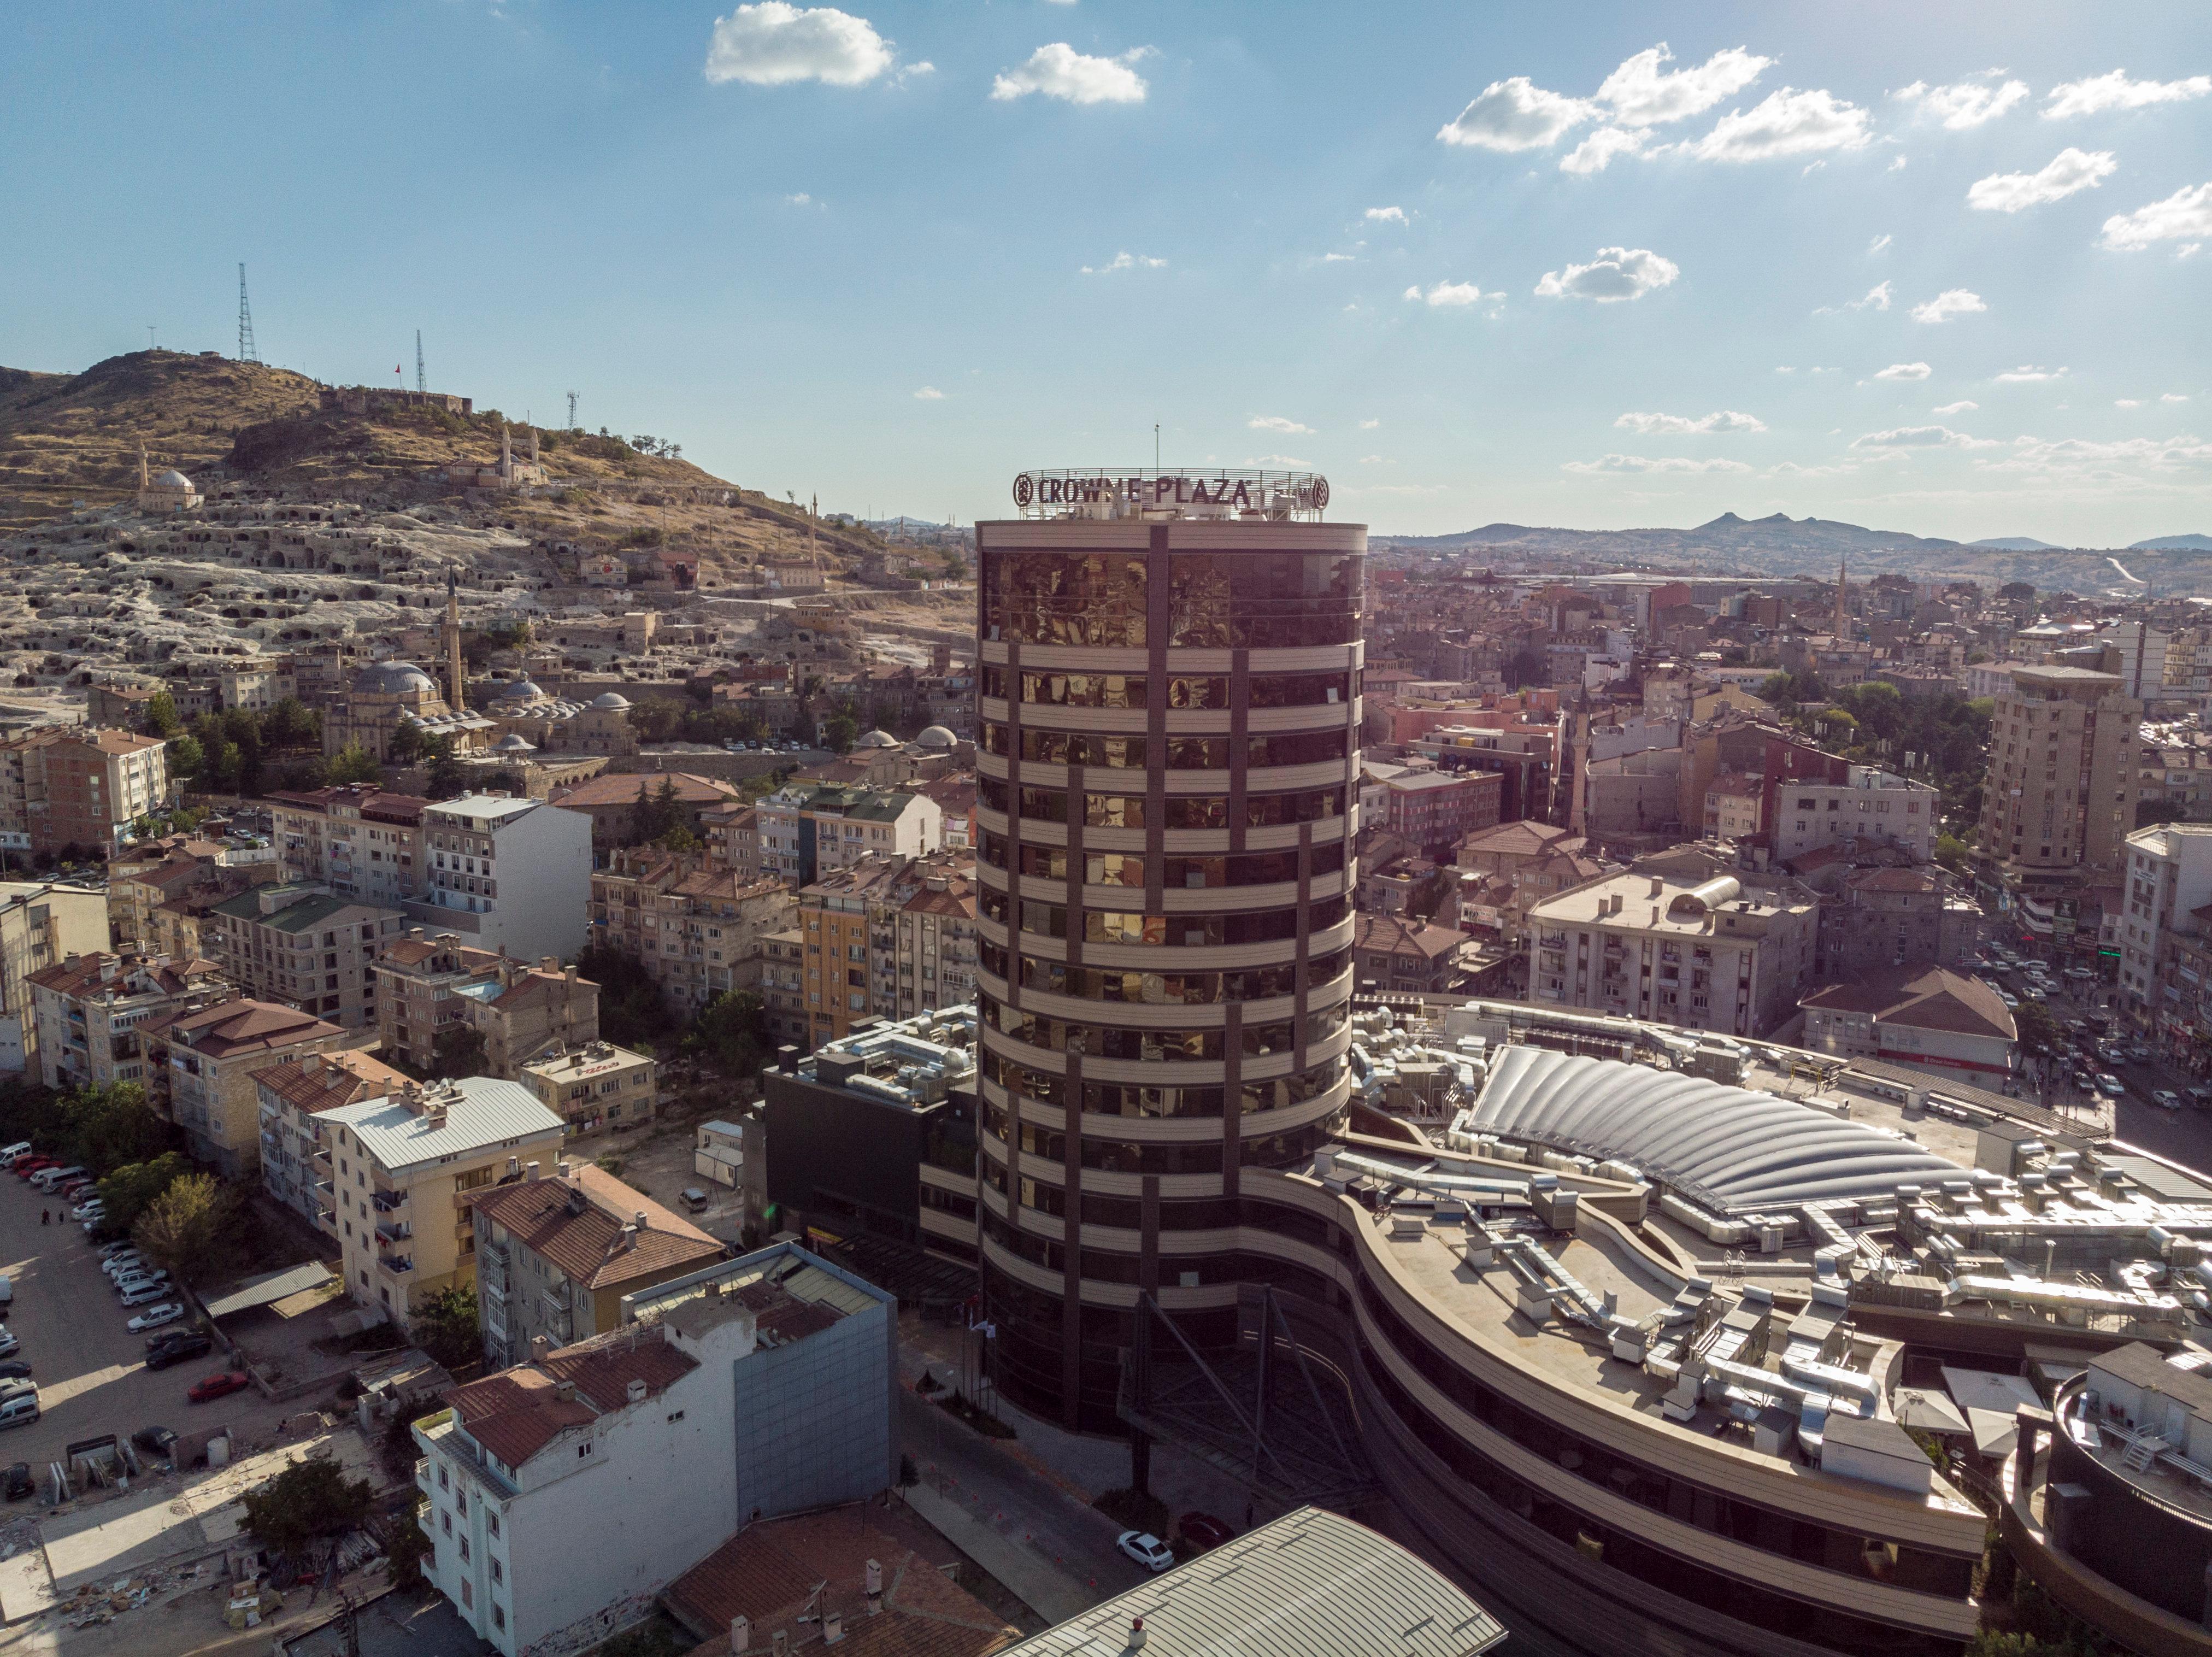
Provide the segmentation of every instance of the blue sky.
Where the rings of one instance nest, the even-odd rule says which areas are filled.
[[[573,387],[585,425],[666,436],[721,475],[845,510],[996,516],[1023,466],[1149,463],[1156,420],[1171,466],[1297,460],[1330,474],[1338,510],[1386,529],[1442,533],[1498,520],[1604,527],[1788,511],[1966,539],[2011,533],[2093,545],[2212,527],[2212,22],[2198,6],[1488,6],[1107,3],[646,5],[438,0],[380,4],[12,7],[0,23],[0,165],[10,233],[0,239],[0,363],[65,370],[143,344],[231,349],[237,261],[248,264],[263,356],[331,381],[390,383],[422,330],[434,385],[556,423]]]

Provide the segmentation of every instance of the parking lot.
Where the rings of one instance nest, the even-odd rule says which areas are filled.
[[[14,1299],[5,1322],[21,1343],[15,1356],[30,1363],[40,1391],[42,1416],[34,1422],[0,1433],[0,1465],[26,1460],[36,1470],[63,1458],[67,1444],[112,1433],[123,1439],[146,1425],[162,1424],[178,1431],[223,1423],[255,1440],[267,1440],[288,1409],[250,1390],[208,1404],[190,1404],[185,1393],[197,1379],[225,1368],[221,1349],[157,1373],[143,1368],[143,1338],[125,1327],[131,1313],[120,1307],[91,1241],[58,1204],[9,1173],[0,1173],[0,1269],[13,1280]],[[62,1223],[42,1227],[39,1219],[42,1206],[63,1215]]]

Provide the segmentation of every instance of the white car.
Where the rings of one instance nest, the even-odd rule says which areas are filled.
[[[2172,1111],[2181,1110],[2184,1102],[2179,1094],[2169,1089],[2159,1089],[2153,1092],[2152,1100],[2163,1108]]]
[[[11,1356],[20,1349],[20,1339],[10,1331],[0,1329],[0,1357]]]
[[[2125,1090],[2124,1084],[2115,1076],[2109,1073],[2101,1073],[2094,1079],[2096,1091],[2108,1097],[2118,1098],[2124,1096]]]
[[[167,1301],[149,1307],[131,1319],[126,1325],[130,1333],[142,1333],[181,1319],[185,1316],[185,1308],[180,1301]]]
[[[1121,1532],[1117,1540],[1117,1548],[1127,1556],[1156,1574],[1170,1569],[1175,1563],[1173,1553],[1164,1543],[1150,1533],[1133,1530]]]
[[[102,1270],[112,1279],[143,1268],[146,1264],[144,1256],[134,1247],[117,1253],[102,1262]]]
[[[2018,998],[2008,992],[2001,990],[1997,992],[2001,1002],[2008,1010],[2016,1009],[2021,1005]]]
[[[172,1291],[165,1282],[149,1281],[143,1283],[125,1288],[119,1296],[120,1304],[126,1308],[143,1305],[161,1300]]]
[[[81,1221],[105,1215],[105,1202],[98,1197],[78,1205],[71,1210],[72,1217]]]
[[[135,1254],[140,1252],[136,1244],[128,1239],[122,1239],[101,1246],[96,1252],[104,1264],[125,1254]]]
[[[0,1149],[0,1168],[9,1167],[21,1156],[28,1154],[33,1148],[31,1142],[17,1142]]]
[[[168,1282],[170,1274],[165,1270],[149,1268],[138,1268],[118,1276],[112,1285],[118,1293],[126,1293],[147,1288],[158,1288]]]

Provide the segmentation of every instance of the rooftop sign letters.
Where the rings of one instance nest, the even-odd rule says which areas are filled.
[[[1227,471],[1198,474],[1120,472],[1101,471],[1028,471],[1016,476],[1012,491],[1016,508],[1026,514],[1090,513],[1109,515],[1155,510],[1204,512],[1206,515],[1263,515],[1271,516],[1317,515],[1329,504],[1329,485],[1324,476],[1306,472]]]

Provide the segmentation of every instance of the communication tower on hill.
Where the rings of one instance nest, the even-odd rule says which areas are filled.
[[[427,387],[421,330],[416,330],[416,387],[418,393],[427,392]]]
[[[237,356],[239,361],[259,363],[261,360],[255,340],[247,293],[246,268],[242,262],[239,265],[239,334]]]
[[[568,403],[568,429],[573,430],[577,429],[576,413],[578,399],[578,393],[571,389],[566,394]]]

